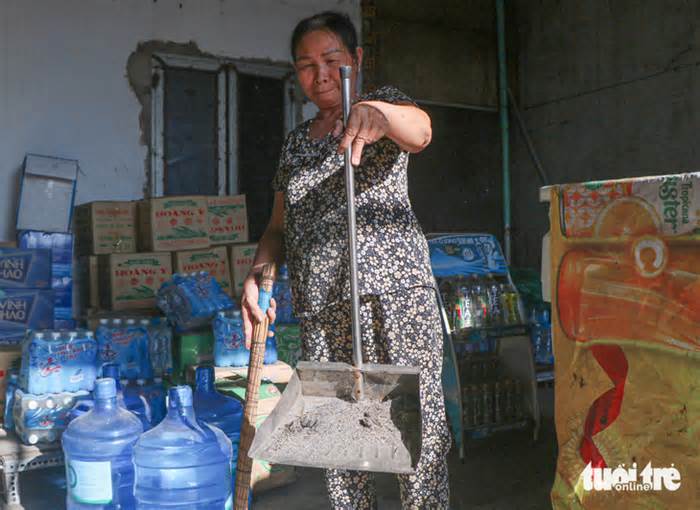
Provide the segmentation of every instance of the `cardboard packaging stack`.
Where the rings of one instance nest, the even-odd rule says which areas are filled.
[[[80,274],[82,307],[87,317],[108,316],[110,312],[142,311],[146,313],[155,311],[155,296],[162,283],[176,272],[184,273],[206,271],[213,275],[225,291],[233,297],[239,297],[242,281],[251,265],[256,245],[248,244],[248,228],[245,195],[208,197],[202,196],[176,196],[146,199],[134,202],[102,201],[83,204],[75,208],[76,242]]]
[[[27,329],[51,329],[54,325],[54,293],[51,289],[51,251],[42,249],[0,248],[0,344],[19,344],[24,337]]]
[[[51,251],[51,288],[54,294],[54,328],[59,329],[74,329],[76,325],[73,303],[73,285],[74,281],[73,268],[73,250],[74,238],[73,234],[27,230],[18,232],[18,247],[24,249],[46,249]]]

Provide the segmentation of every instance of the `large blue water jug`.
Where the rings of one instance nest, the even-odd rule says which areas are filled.
[[[95,402],[94,409],[72,421],[62,436],[62,444],[65,457],[66,471],[68,485],[67,510],[127,510],[136,508],[133,494],[134,472],[132,461],[132,449],[143,429],[139,419],[117,403],[117,391],[114,379],[104,378],[97,381],[94,392]]]
[[[120,377],[120,365],[116,363],[109,363],[102,366],[103,377],[115,378],[118,394],[118,400],[121,405],[138,417],[142,424],[145,431],[151,429],[150,411],[147,400],[136,393],[129,391],[125,391],[125,387],[122,384]]]
[[[147,397],[148,397],[145,380],[139,379],[135,381],[122,381],[122,388],[124,396],[124,401],[126,408],[138,416],[144,424],[144,432],[152,428],[152,416],[151,407]]]
[[[240,440],[240,432],[243,413],[243,408],[239,400],[223,395],[215,390],[214,382],[215,376],[213,367],[204,366],[196,368],[196,384],[194,394],[194,408],[198,419],[221,429],[231,441],[233,454],[232,461],[235,467],[237,460],[238,447]]]
[[[119,364],[113,363],[108,363],[102,366],[102,378],[113,378],[116,383],[118,404],[133,413],[140,420],[145,431],[150,429],[153,425],[152,416],[149,412],[150,408],[147,399],[139,395],[131,393],[125,396],[120,378],[120,369]],[[71,421],[78,417],[88,412],[94,408],[94,399],[84,399],[77,402],[68,415],[68,420]]]
[[[231,443],[222,430],[197,419],[193,406],[193,394],[189,386],[178,386],[169,389],[167,415],[159,425],[142,435],[134,448],[135,492],[138,510],[221,510],[231,503],[231,468],[232,450]]]
[[[229,366],[234,367],[248,366],[250,351],[246,348],[243,327],[243,322],[240,310],[231,310],[229,311],[222,311],[217,314],[213,322],[213,330],[215,339],[214,348],[214,360],[216,366],[225,367]]]

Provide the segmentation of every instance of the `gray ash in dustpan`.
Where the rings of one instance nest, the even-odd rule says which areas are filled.
[[[312,465],[316,462],[321,464],[330,457],[340,458],[344,455],[353,455],[361,448],[370,451],[377,449],[396,451],[404,448],[400,432],[392,419],[391,401],[368,401],[352,402],[336,398],[323,398],[315,405],[307,405],[304,413],[277,430],[270,452],[283,453],[285,457],[303,459]]]

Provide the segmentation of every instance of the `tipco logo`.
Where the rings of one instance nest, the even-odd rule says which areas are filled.
[[[679,470],[675,468],[673,463],[669,468],[652,467],[651,462],[647,463],[643,470],[638,473],[636,463],[627,469],[623,463],[614,469],[593,467],[590,461],[582,473],[584,491],[614,491],[621,492],[644,491],[659,491],[663,490],[676,491],[681,487],[681,476]]]

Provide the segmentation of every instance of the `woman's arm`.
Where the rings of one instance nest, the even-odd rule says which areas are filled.
[[[364,145],[373,143],[386,136],[392,140],[403,150],[413,153],[421,152],[430,142],[432,135],[431,120],[427,113],[414,105],[406,104],[394,104],[381,101],[364,101],[353,106],[338,151],[340,153],[344,152],[346,147],[352,145],[352,165],[359,165],[362,151]],[[342,122],[334,129],[334,136],[339,135],[342,131]]]
[[[388,129],[385,135],[399,145],[401,149],[411,153],[418,153],[428,146],[431,140],[432,134],[431,120],[427,113],[416,106],[405,104],[395,104],[379,101],[367,101],[359,103],[373,107],[380,111],[388,121]]]
[[[260,323],[263,319],[263,314],[258,305],[258,297],[259,291],[257,277],[262,271],[264,264],[272,262],[278,266],[284,262],[284,192],[275,192],[271,218],[259,242],[253,265],[244,281],[241,307],[246,343],[248,347],[252,333],[253,326],[252,321],[253,316]],[[274,322],[275,303],[272,302],[269,312],[270,320]]]

